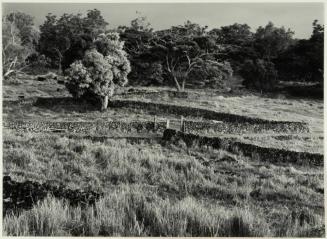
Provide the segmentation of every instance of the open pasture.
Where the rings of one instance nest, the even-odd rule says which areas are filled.
[[[7,214],[4,218],[4,233],[8,235],[60,235],[171,236],[324,236],[324,206],[323,163],[298,163],[286,158],[282,161],[271,161],[245,155],[241,151],[195,143],[191,146],[182,138],[171,141],[162,138],[169,119],[172,130],[183,130],[186,135],[194,132],[198,135],[231,139],[258,147],[266,147],[274,149],[316,154],[323,160],[323,102],[316,100],[281,99],[253,94],[237,96],[230,93],[223,96],[216,92],[191,91],[181,94],[165,88],[129,88],[119,91],[110,104],[108,110],[101,112],[95,106],[66,97],[65,89],[54,81],[37,82],[32,79],[21,79],[19,83],[4,85],[3,119],[4,123],[3,135],[4,175],[9,175],[13,180],[23,182],[27,180],[56,185],[64,184],[66,188],[95,191],[104,195],[92,206],[71,206],[67,200],[48,197],[36,203],[31,210],[23,210],[17,214]],[[184,129],[179,124],[183,115]],[[28,82],[28,87],[24,87],[23,81]],[[198,110],[209,114],[197,114]]]

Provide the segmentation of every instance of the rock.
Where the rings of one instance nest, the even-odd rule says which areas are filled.
[[[37,79],[39,81],[44,81],[48,79],[44,76],[37,76],[36,80]]]
[[[253,198],[259,198],[261,194],[260,189],[256,189],[258,190],[255,190],[251,192],[250,193],[249,195]]]
[[[236,161],[235,158],[234,158],[230,156],[226,155],[220,159],[220,161],[227,162],[232,162]]]
[[[324,188],[318,188],[315,190],[319,193],[324,194]]]
[[[11,181],[11,177],[9,176],[4,176],[3,178],[3,182],[10,182]]]

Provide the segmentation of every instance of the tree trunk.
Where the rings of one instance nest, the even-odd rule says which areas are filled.
[[[184,91],[185,87],[186,79],[185,77],[182,82],[182,91]]]
[[[108,96],[102,96],[101,99],[101,111],[103,111],[107,109],[108,105],[108,98],[109,100]]]
[[[59,74],[60,74],[64,73],[62,71],[62,67],[61,60],[60,58],[59,65],[59,69],[58,67]]]
[[[176,87],[178,91],[181,91],[181,87],[175,75],[173,74],[172,74]]]

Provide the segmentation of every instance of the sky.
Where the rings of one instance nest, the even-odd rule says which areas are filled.
[[[37,3],[2,3],[2,13],[6,14],[13,11],[21,11],[33,16],[36,26],[43,23],[46,15],[50,12],[60,17],[63,13],[80,13],[85,14],[87,10],[96,8],[100,10],[104,18],[109,24],[109,28],[114,28],[120,25],[129,25],[131,20],[137,17],[136,11],[141,12],[141,15],[146,16],[151,25],[155,30],[166,29],[174,25],[180,25],[189,20],[203,26],[207,25],[210,29],[233,24],[234,23],[247,23],[254,32],[260,26],[265,26],[270,20],[278,27],[284,26],[287,30],[289,28],[295,32],[294,38],[309,38],[312,32],[312,23],[314,19],[318,19],[320,23],[324,23],[324,7],[323,3],[314,2],[300,3],[287,3],[283,2],[277,3],[217,3],[135,3]]]

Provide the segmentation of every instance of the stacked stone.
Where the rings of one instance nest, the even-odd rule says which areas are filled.
[[[171,129],[164,130],[163,139],[166,141],[177,142],[182,139],[188,146],[197,145],[207,145],[217,149],[222,149],[233,153],[237,153],[242,152],[244,156],[251,157],[255,157],[260,160],[275,163],[292,163],[300,165],[323,166],[324,161],[324,157],[322,154],[305,152],[299,152],[283,149],[264,147],[259,146],[252,144],[240,142],[236,139],[226,138],[212,137],[208,137],[185,133]]]

